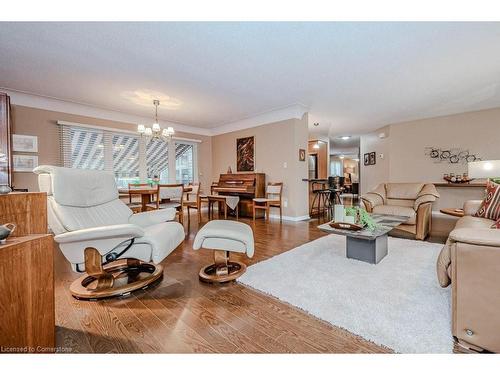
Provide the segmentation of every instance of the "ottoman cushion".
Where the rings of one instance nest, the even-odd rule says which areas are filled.
[[[198,231],[193,244],[193,249],[197,250],[201,248],[230,251],[233,252],[246,253],[248,257],[252,257],[254,253],[254,241],[252,229],[249,225],[240,222],[227,220],[213,220],[210,221]]]

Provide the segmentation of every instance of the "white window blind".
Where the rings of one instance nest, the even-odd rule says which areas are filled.
[[[156,139],[151,139],[148,143],[146,147],[146,156],[147,176],[150,180],[156,176],[159,177],[161,183],[168,183],[168,144],[162,140]]]
[[[134,136],[123,134],[112,134],[113,160],[113,170],[119,187],[127,187],[129,183],[139,183],[139,138]]]
[[[61,125],[60,130],[62,165],[71,168],[101,170],[107,170],[114,173],[117,183],[119,187],[126,187],[130,183],[139,181],[139,138],[131,135],[84,127]]]
[[[176,182],[186,184],[193,182],[193,177],[194,173],[193,166],[193,152],[194,148],[192,144],[176,142],[175,146],[176,166]]]
[[[96,129],[81,128],[72,126],[60,126],[60,139],[62,159],[62,164],[66,167],[71,168],[105,170],[104,147],[104,132],[100,130]]]
[[[128,183],[151,182],[155,176],[159,177],[161,183],[169,183],[175,181],[186,184],[197,180],[197,141],[177,139],[168,142],[158,139],[152,139],[147,141],[131,132],[122,132],[118,129],[110,129],[94,126],[58,121],[61,150],[61,165],[71,168],[102,170],[114,172],[118,187],[127,187]],[[176,159],[169,163],[169,153],[171,159]]]

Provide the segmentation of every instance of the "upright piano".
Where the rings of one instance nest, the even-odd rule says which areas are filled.
[[[221,195],[236,195],[240,197],[239,210],[240,216],[252,217],[252,198],[265,198],[265,173],[239,173],[237,174],[220,174],[219,181],[217,187],[213,187],[213,191]],[[255,213],[259,217],[263,216],[262,209]]]

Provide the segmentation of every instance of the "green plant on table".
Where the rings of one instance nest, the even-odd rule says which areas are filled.
[[[375,230],[378,226],[374,220],[371,216],[364,208],[358,207],[349,207],[345,208],[345,215],[348,216],[353,216],[358,219],[356,220],[359,225],[365,226],[370,230]]]

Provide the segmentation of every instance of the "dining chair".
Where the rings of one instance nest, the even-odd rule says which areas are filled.
[[[201,186],[199,182],[193,183],[191,185],[192,190],[186,193],[187,200],[183,201],[183,206],[187,208],[188,224],[190,221],[190,208],[196,209],[198,213],[198,223],[202,222],[201,221],[201,205],[200,186]]]
[[[141,202],[135,201],[134,203],[133,199],[133,196],[140,196],[140,194],[136,194],[132,193],[133,189],[147,188],[151,188],[151,185],[147,183],[129,183],[128,186],[128,190],[129,202],[125,204],[134,212],[139,212],[142,210],[142,206]]]
[[[175,208],[179,217],[179,221],[182,225],[184,219],[183,210],[184,184],[157,184],[156,202],[146,205],[151,208],[156,209]]]
[[[270,220],[270,208],[272,207],[279,208],[280,212],[280,223],[282,220],[282,195],[283,185],[282,181],[277,183],[268,183],[266,190],[266,198],[254,198],[252,202],[253,204],[253,220],[255,220],[255,214],[257,209],[264,209],[266,216],[266,220]]]

